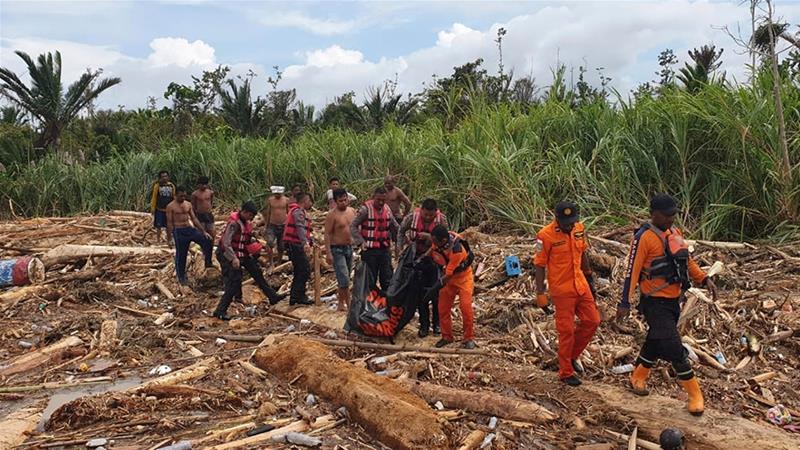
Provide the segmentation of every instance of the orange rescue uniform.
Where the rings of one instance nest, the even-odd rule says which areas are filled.
[[[459,243],[460,237],[455,233],[450,233],[451,246],[443,251],[439,250],[446,262],[444,266],[444,275],[450,278],[447,284],[443,286],[439,292],[438,308],[440,317],[440,323],[443,340],[454,341],[452,325],[451,310],[456,296],[459,296],[459,305],[462,316],[464,341],[470,341],[474,339],[474,317],[472,301],[474,284],[473,268],[468,266],[465,270],[456,273],[456,268],[467,259],[468,253],[465,247]]]
[[[584,251],[588,248],[584,225],[577,221],[570,233],[562,232],[555,220],[537,233],[538,243],[542,249],[534,256],[534,264],[546,269],[550,296],[555,307],[555,316],[556,328],[559,334],[559,377],[563,379],[571,376],[575,373],[571,361],[578,358],[591,340],[600,322],[600,317],[588,283],[581,268],[581,263]],[[575,319],[576,315],[579,321],[576,327]]]

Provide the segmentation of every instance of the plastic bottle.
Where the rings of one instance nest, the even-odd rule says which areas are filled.
[[[489,427],[489,429],[493,430],[496,428],[498,420],[497,417],[493,417],[495,416],[491,417],[488,425]]]
[[[633,364],[625,364],[623,365],[616,366],[612,368],[611,367],[611,372],[615,374],[623,374],[633,372],[634,368],[635,368]]]

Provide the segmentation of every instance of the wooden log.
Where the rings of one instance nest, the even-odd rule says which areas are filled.
[[[753,377],[747,380],[752,384],[758,384],[769,380],[776,377],[778,373],[774,371],[770,371],[768,372],[762,373]]]
[[[67,382],[49,382],[32,385],[14,386],[8,386],[0,387],[0,393],[12,393],[33,391],[55,389],[60,389],[83,385],[112,382],[113,378],[106,376],[101,377],[86,378],[75,381]]]
[[[776,332],[766,337],[762,342],[765,343],[779,342],[789,338],[793,336],[795,330],[786,330],[784,331]]]
[[[333,339],[313,338],[310,338],[314,340],[327,345],[342,347],[353,347],[394,351],[398,352],[403,351],[429,353],[452,354],[477,355],[485,355],[489,352],[484,349],[445,348],[411,346],[407,345],[387,344]]]
[[[638,427],[635,427],[633,431],[628,439],[628,450],[636,450],[637,448]]]
[[[162,282],[159,281],[155,282],[155,286],[160,293],[170,300],[174,300],[175,298],[174,294],[162,283]]]
[[[482,414],[496,416],[506,419],[530,422],[549,422],[558,418],[557,414],[538,404],[527,400],[505,396],[494,392],[484,391],[467,391],[408,379],[400,381],[414,393],[431,403],[439,401],[447,408],[460,409]]]
[[[436,415],[425,402],[394,381],[378,376],[363,368],[356,367],[339,358],[321,343],[298,337],[291,337],[275,345],[259,349],[254,356],[257,366],[286,380],[292,380],[299,377],[296,383],[337,405],[345,406],[353,419],[360,423],[368,433],[391,448],[405,450],[449,448],[447,437]]]
[[[242,368],[255,375],[262,378],[266,378],[269,374],[267,372],[255,366],[249,362],[241,360],[239,364]]]
[[[457,450],[474,450],[480,446],[484,439],[486,435],[485,431],[479,430],[474,430],[465,437],[460,446]]]
[[[152,214],[145,212],[136,211],[118,210],[112,210],[107,213],[108,215],[113,216],[131,217],[138,218],[152,218]]]
[[[646,450],[662,450],[660,445],[643,439],[638,437],[638,426],[635,430],[637,434],[634,444]],[[606,434],[621,441],[630,443],[631,439],[631,436],[605,429]]]
[[[88,225],[77,224],[73,224],[72,227],[93,231],[103,232],[118,233],[128,233],[128,231],[124,230],[117,229],[105,227],[92,226]]]
[[[45,285],[27,285],[29,286],[20,287],[0,294],[0,305],[7,304],[11,304],[37,295],[40,296],[53,289]]]
[[[283,263],[272,268],[269,273],[272,274],[283,272],[285,272],[291,269],[292,265],[291,260],[287,262]]]
[[[153,385],[140,389],[138,392],[159,397],[164,397],[187,396],[191,397],[203,394],[219,397],[224,396],[224,392],[216,390],[200,388],[186,385],[179,385]]]
[[[7,363],[2,365],[7,366],[0,370],[0,376],[9,376],[14,374],[23,373],[37,368],[50,362],[61,359],[65,352],[71,348],[84,344],[82,340],[76,336],[70,336],[51,345],[22,355]]]
[[[244,447],[251,447],[255,446],[259,447],[268,448],[261,445],[256,445],[266,442],[270,442],[274,436],[284,435],[291,432],[296,432],[301,433],[316,428],[320,428],[329,424],[333,417],[332,415],[327,415],[318,418],[312,425],[303,420],[296,421],[277,429],[245,438],[210,447],[209,450],[227,450]]]
[[[36,427],[42,418],[44,408],[44,404],[37,404],[11,412],[4,418],[0,420],[0,446],[0,450],[10,450],[22,444]]]
[[[47,252],[42,256],[42,260],[46,266],[74,261],[91,257],[142,255],[167,256],[171,253],[170,249],[142,247],[106,246],[65,244],[57,247]]]
[[[148,381],[132,388],[127,391],[131,392],[140,392],[154,386],[172,385],[184,383],[204,376],[216,366],[217,359],[212,357],[198,362],[192,365],[188,366],[176,371]]]
[[[100,335],[98,347],[99,351],[110,352],[117,346],[118,326],[118,322],[115,320],[105,320],[101,325]]]

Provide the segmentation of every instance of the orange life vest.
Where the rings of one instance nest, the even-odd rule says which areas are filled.
[[[391,211],[388,205],[385,204],[379,213],[374,205],[373,199],[364,203],[368,214],[367,218],[361,223],[360,230],[361,235],[366,242],[368,248],[375,249],[389,248],[391,245],[390,230],[389,225],[390,221]]]
[[[421,213],[421,208],[417,207],[414,211],[412,217],[411,227],[407,233],[407,236],[410,241],[415,241],[419,233],[431,233],[434,227],[443,223],[444,215],[437,209],[434,219],[427,226],[423,223],[423,219]]]
[[[298,234],[294,213],[297,209],[301,209],[297,203],[291,203],[289,206],[288,216],[286,220],[283,237],[283,241],[292,244],[299,245],[302,243]],[[305,218],[306,238],[309,243],[311,242],[312,238],[311,220],[306,216]]]
[[[229,219],[218,242],[218,245],[223,251],[227,250],[223,244],[223,238],[229,226],[233,223],[238,223],[240,231],[233,235],[231,241],[231,246],[237,258],[242,258],[248,254],[247,249],[248,244],[250,244],[252,237],[252,232],[253,226],[251,221],[243,222],[239,217],[239,213],[235,211],[230,214]]]

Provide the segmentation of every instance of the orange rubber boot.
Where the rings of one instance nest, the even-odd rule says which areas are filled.
[[[630,377],[630,382],[633,393],[637,395],[644,396],[649,395],[649,391],[646,384],[648,378],[651,370],[647,368],[641,364],[638,364],[635,368],[633,372]]]
[[[693,377],[692,379],[684,381],[682,380],[679,381],[683,388],[688,393],[688,410],[692,415],[699,416],[703,414],[704,410],[704,400],[697,377]]]

